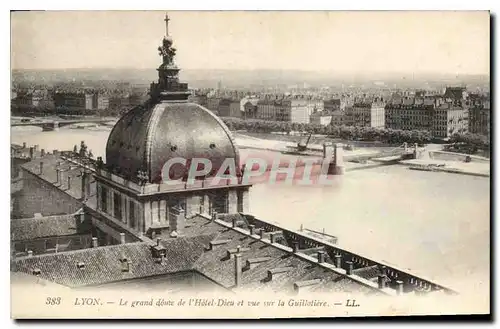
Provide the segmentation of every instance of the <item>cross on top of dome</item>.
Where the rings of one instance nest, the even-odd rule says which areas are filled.
[[[166,34],[167,38],[169,36],[168,29],[168,23],[170,20],[167,13],[166,12],[165,17],[164,21],[166,22]]]

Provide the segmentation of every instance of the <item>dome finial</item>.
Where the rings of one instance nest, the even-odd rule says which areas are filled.
[[[163,65],[166,65],[173,64],[173,60],[175,55],[176,49],[172,47],[173,43],[172,39],[169,35],[169,32],[168,27],[170,19],[167,13],[166,12],[164,21],[165,21],[166,34],[163,39],[162,44],[159,48],[158,46],[159,55],[163,58]]]

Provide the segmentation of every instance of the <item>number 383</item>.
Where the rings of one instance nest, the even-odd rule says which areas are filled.
[[[47,297],[46,300],[46,305],[59,305],[61,301],[61,297]]]

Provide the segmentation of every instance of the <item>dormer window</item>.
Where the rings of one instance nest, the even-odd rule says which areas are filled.
[[[126,256],[122,255],[120,258],[121,267],[121,271],[124,272],[129,272],[130,268],[130,263]]]
[[[85,267],[85,263],[83,262],[78,262],[77,264],[77,268],[80,269],[84,269]]]
[[[41,270],[39,268],[35,268],[34,270],[33,268],[32,274],[37,276],[41,275]]]

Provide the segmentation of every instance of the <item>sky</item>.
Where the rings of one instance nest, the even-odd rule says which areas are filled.
[[[490,14],[484,11],[454,12],[365,12],[318,11],[300,12],[229,12],[171,11],[169,29],[177,51],[176,62],[182,69],[269,69],[323,71],[346,73],[392,72],[398,73],[490,74]],[[164,11],[51,11],[47,12],[15,12],[11,14],[11,68],[18,69],[113,68],[153,68],[161,64],[157,49],[165,32]]]

